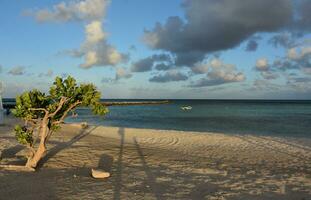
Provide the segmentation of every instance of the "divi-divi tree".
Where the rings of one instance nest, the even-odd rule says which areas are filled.
[[[29,150],[27,157],[26,167],[35,169],[37,167],[38,163],[45,155],[47,151],[46,145],[49,139],[53,134],[56,131],[61,128],[61,125],[68,114],[74,111],[78,106],[90,107],[94,114],[103,115],[109,111],[100,101],[101,95],[93,84],[82,84],[78,85],[75,79],[69,76],[65,79],[58,77],[56,77],[55,81],[51,87],[48,94],[46,94],[37,90],[33,90],[22,94],[16,98],[16,107],[12,112],[16,117],[20,118],[24,121],[24,125],[15,125],[15,131],[16,137],[19,143],[27,146]]]

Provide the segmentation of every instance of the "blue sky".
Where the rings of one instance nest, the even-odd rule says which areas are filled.
[[[205,0],[172,0],[168,1],[162,0],[153,1],[149,0],[88,0],[62,1],[54,0],[40,1],[30,0],[26,1],[4,0],[0,2],[0,79],[3,84],[3,97],[13,97],[22,92],[37,87],[45,92],[56,76],[72,75],[80,82],[93,82],[103,94],[103,98],[218,98],[229,99],[233,98],[268,99],[310,99],[311,95],[311,39],[310,35],[311,25],[311,15],[307,11],[311,6],[308,0],[293,1],[289,0],[277,0],[272,4],[270,0],[250,0],[248,4],[243,4],[241,0],[225,0],[221,1]]]

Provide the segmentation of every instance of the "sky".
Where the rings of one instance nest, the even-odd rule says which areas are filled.
[[[56,76],[66,77],[70,74],[81,83],[94,83],[102,93],[102,98],[193,99],[311,99],[311,0],[305,0],[222,0],[70,0],[47,0],[43,1],[31,0],[24,1],[16,0],[0,0],[0,86],[3,97],[14,97],[21,93],[35,88],[47,92]]]

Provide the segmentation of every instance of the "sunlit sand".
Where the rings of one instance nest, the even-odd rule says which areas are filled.
[[[0,175],[1,198],[7,199],[11,198],[18,199],[30,198],[37,199],[44,198],[45,199],[152,199],[301,199],[311,195],[311,181],[310,177],[311,157],[310,139],[297,139],[243,135],[226,135],[218,133],[201,133],[128,128],[91,126],[83,130],[79,124],[73,125],[64,125],[62,131],[57,133],[50,143],[49,151],[40,166],[38,172],[21,172],[1,170]],[[23,148],[18,145],[11,130],[13,118],[5,122],[11,125],[1,126],[0,147],[2,154],[2,163],[9,164],[22,164]],[[111,177],[101,180],[91,178],[91,168],[109,172]]]

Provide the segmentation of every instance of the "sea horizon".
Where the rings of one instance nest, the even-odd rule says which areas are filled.
[[[215,98],[101,98],[101,100],[106,101],[111,101],[116,100],[116,101],[120,100],[124,101],[129,100],[144,100],[151,101],[162,100],[160,101],[167,100],[196,100],[201,101],[199,100],[210,101],[311,101],[311,99],[289,99],[291,98],[285,99],[273,99],[263,98],[249,99],[245,98],[237,99],[229,99]],[[3,97],[2,99],[4,103],[5,102],[11,101],[16,99],[17,98],[9,97]]]
[[[245,134],[302,137],[311,137],[311,104],[311,100],[255,100],[235,99],[231,100],[227,99],[168,99],[169,103],[165,104],[151,105],[108,106],[110,111],[105,117],[93,115],[89,109],[79,108],[76,111],[79,117],[68,117],[67,122],[86,122],[92,125],[115,126],[119,127],[140,128],[168,130],[203,132],[212,132],[230,134]],[[102,99],[103,102],[121,102],[160,101],[165,99]],[[4,104],[9,103],[14,103],[16,99],[4,99]],[[191,106],[193,109],[185,111],[180,108],[184,106]]]
[[[69,118],[68,121],[73,122],[88,122],[89,124],[109,126],[156,129],[165,130],[193,131],[198,132],[213,132],[229,134],[251,134],[302,137],[310,137],[311,123],[311,101],[309,100],[210,100],[173,100],[169,100],[169,104],[151,105],[119,106],[109,107],[110,112],[104,117],[99,117],[94,115],[87,109],[77,109],[78,118]],[[184,106],[190,106],[193,108],[187,111],[180,109]],[[114,99],[113,101],[138,101],[136,100],[118,100]]]

